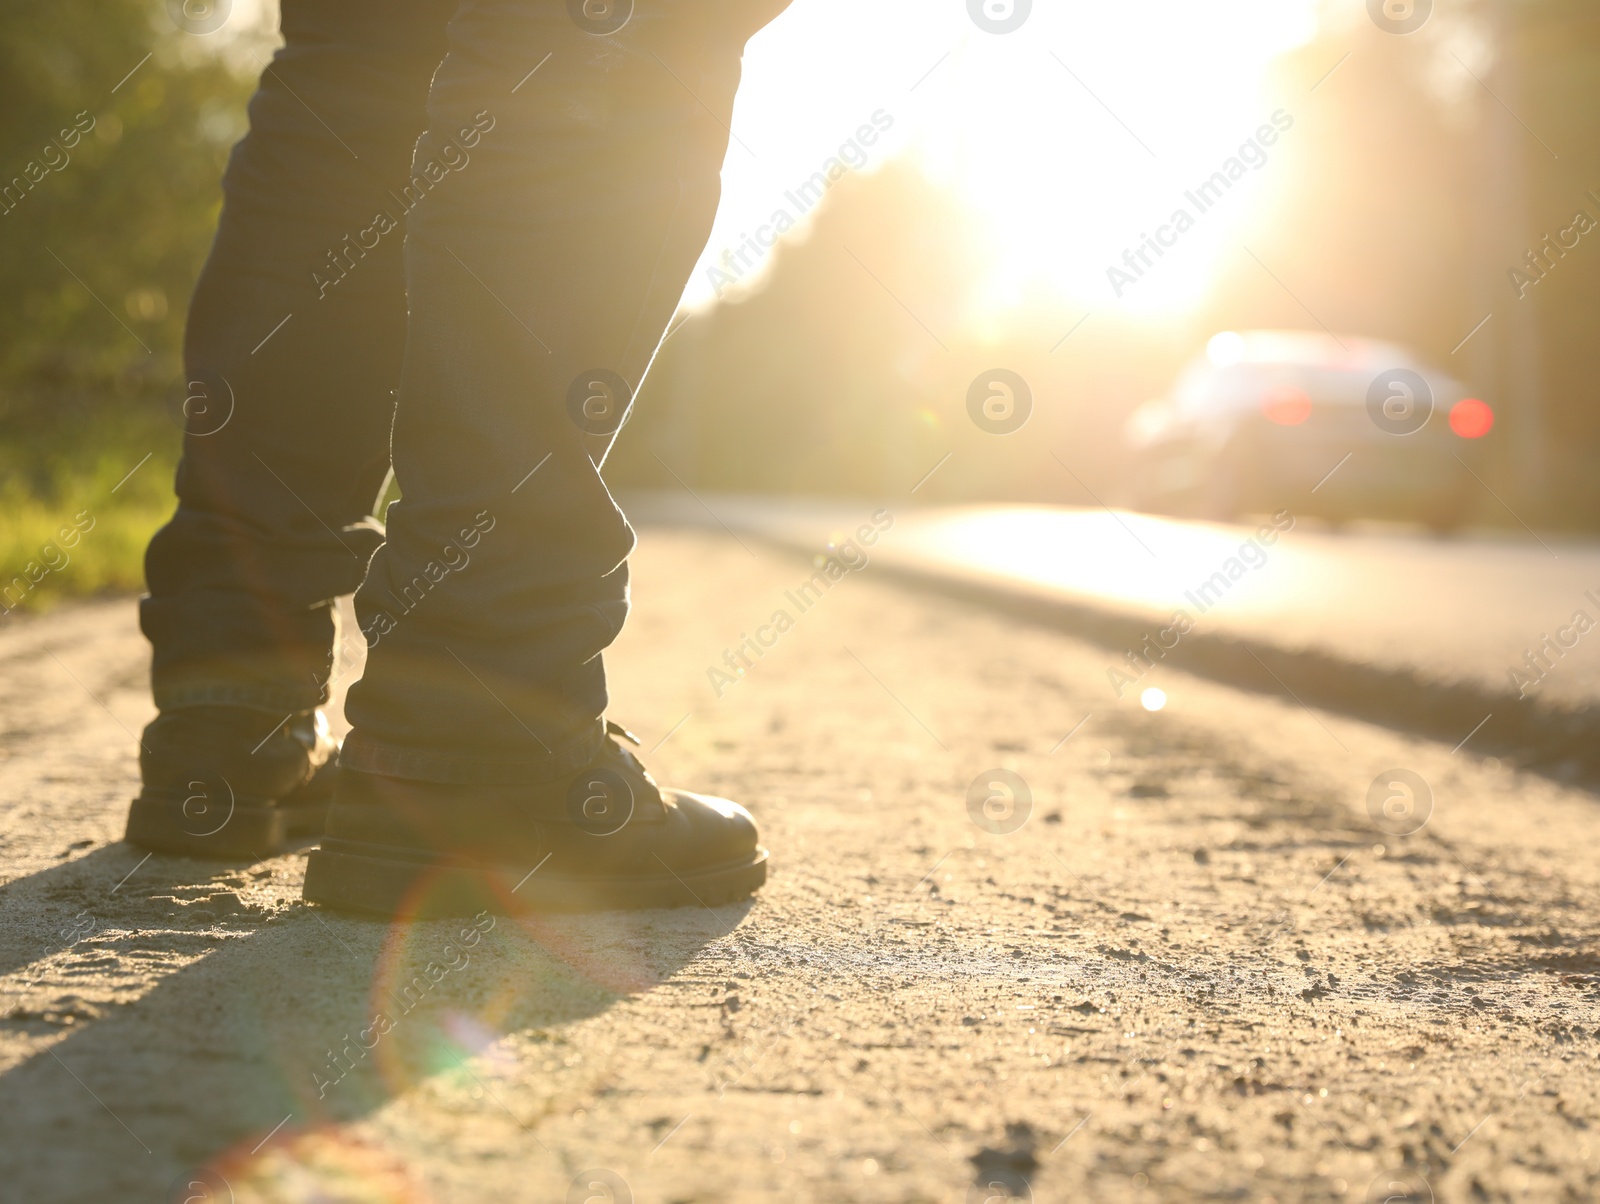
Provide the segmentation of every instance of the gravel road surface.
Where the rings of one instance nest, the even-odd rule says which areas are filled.
[[[1157,667],[1139,686],[1166,692],[1160,711],[1106,688],[1113,653],[855,568],[800,610],[793,593],[813,572],[805,559],[721,532],[645,529],[635,564],[635,613],[611,660],[615,716],[640,734],[659,777],[747,801],[773,849],[771,884],[749,905],[536,921],[437,921],[400,929],[308,908],[298,901],[304,850],[253,866],[146,856],[118,842],[137,774],[133,735],[149,717],[145,650],[127,599],[79,605],[0,629],[0,832],[6,882],[0,889],[0,1196],[27,1201],[802,1201],[1588,1199],[1597,1193],[1600,1023],[1600,811],[1593,796],[1489,758]],[[720,678],[746,637],[767,641],[744,674]]]

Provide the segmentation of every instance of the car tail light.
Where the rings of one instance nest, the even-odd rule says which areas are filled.
[[[1267,392],[1261,402],[1262,413],[1272,422],[1286,426],[1296,426],[1305,423],[1311,414],[1312,404],[1307,392],[1292,386],[1277,386]]]
[[[1494,414],[1492,408],[1480,399],[1468,397],[1458,401],[1449,412],[1449,425],[1453,432],[1460,437],[1467,439],[1481,438],[1493,428]]]

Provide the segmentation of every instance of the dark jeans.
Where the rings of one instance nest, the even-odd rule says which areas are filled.
[[[600,652],[617,636],[628,608],[626,559],[634,536],[597,472],[630,392],[638,386],[711,229],[743,43],[788,0],[642,0],[620,31],[592,33],[619,0],[283,0],[284,46],[264,73],[250,108],[251,131],[231,156],[217,238],[192,300],[186,344],[189,411],[175,517],[151,541],[140,621],[153,646],[153,689],[160,709],[222,702],[281,712],[325,703],[337,632],[334,599],[352,591],[369,654],[365,676],[349,693],[343,764],[356,770],[446,782],[506,782],[554,777],[588,762],[600,746],[607,696]],[[386,532],[370,515],[391,462],[404,498],[388,510]]]

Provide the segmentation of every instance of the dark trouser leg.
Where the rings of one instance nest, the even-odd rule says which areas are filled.
[[[179,510],[150,544],[141,623],[153,646],[153,689],[161,709],[219,702],[284,712],[324,702],[336,627],[331,600],[356,589],[382,533],[368,517],[388,467],[388,440],[405,336],[402,248],[405,182],[415,140],[425,126],[427,86],[445,50],[444,31],[454,0],[282,0],[285,47],[266,70],[250,107],[251,132],[234,150],[224,184],[225,202],[216,240],[191,304],[185,351],[190,417],[177,484]]]
[[[616,33],[599,37],[580,28],[559,0],[465,0],[449,28],[450,48],[429,97],[429,131],[418,147],[419,166],[464,161],[413,215],[406,251],[411,313],[394,438],[394,460],[403,499],[389,512],[388,538],[356,600],[370,649],[367,671],[346,704],[354,728],[341,757],[349,769],[444,782],[503,782],[554,777],[587,763],[600,746],[606,691],[600,653],[616,637],[627,611],[626,559],[634,537],[591,460],[608,442],[585,434],[571,412],[602,393],[587,382],[619,378],[636,389],[710,231],[743,42],[785,5],[783,0],[651,0]],[[601,400],[588,403],[594,427],[608,426]]]

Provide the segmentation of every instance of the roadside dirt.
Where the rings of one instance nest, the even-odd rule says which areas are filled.
[[[634,566],[636,612],[611,660],[615,716],[641,735],[659,777],[747,801],[774,851],[770,886],[748,906],[479,925],[440,921],[397,930],[299,904],[304,851],[251,867],[144,856],[117,842],[136,775],[133,735],[149,717],[144,652],[129,601],[95,602],[0,630],[0,993],[0,1195],[17,1200],[815,1201],[1586,1199],[1596,1194],[1600,1015],[1600,812],[1595,797],[1438,745],[1162,670],[1138,683],[1167,691],[1167,707],[1151,714],[1106,686],[1113,653],[852,572],[802,615],[783,596],[810,574],[804,561],[715,534],[646,529]],[[1368,786],[1396,767],[1421,775],[1434,797],[1427,824],[1371,816]],[[707,671],[782,607],[794,624],[717,699]],[[1025,816],[981,806],[1002,769],[1031,792]]]

